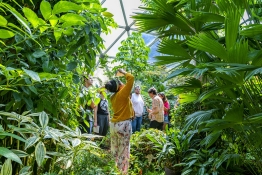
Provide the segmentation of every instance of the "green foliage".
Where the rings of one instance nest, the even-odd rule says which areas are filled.
[[[165,142],[165,136],[163,132],[158,130],[152,129],[148,129],[150,130],[143,130],[140,132],[133,133],[130,142],[131,146],[130,153],[131,151],[130,160],[130,165],[131,173],[132,175],[139,174],[149,174],[155,172],[161,173],[164,170],[158,165],[157,160],[157,154],[162,151],[162,146]]]
[[[105,174],[109,173],[114,174],[116,170],[110,168],[114,167],[114,161],[110,154],[103,151],[93,142],[89,140],[97,136],[86,134],[82,134],[79,129],[73,130],[57,121],[57,125],[60,125],[60,130],[49,126],[49,117],[45,112],[35,113],[26,113],[22,115],[0,111],[0,115],[8,121],[9,125],[2,129],[1,134],[5,136],[1,138],[4,147],[0,147],[0,154],[8,158],[2,168],[3,172],[12,171],[16,172],[18,170],[12,167],[11,160],[18,162],[18,163],[27,165],[29,167],[25,167],[19,172],[29,173],[31,168],[39,174],[49,172],[64,174],[81,172],[85,168],[85,172],[91,172],[98,171]],[[33,121],[41,121],[38,124]],[[13,143],[9,144],[10,139]],[[15,138],[13,139],[8,138],[10,137]]]
[[[245,154],[252,154],[256,160],[249,169],[250,173],[256,174],[262,170],[261,165],[256,163],[261,161],[262,150],[258,145],[262,142],[253,139],[261,136],[260,117],[257,118],[253,116],[260,116],[261,108],[261,72],[259,69],[262,62],[257,60],[261,58],[261,35],[260,24],[261,14],[259,8],[262,2],[254,0],[248,1],[226,0],[180,1],[151,0],[153,1],[145,1],[145,7],[141,7],[142,11],[133,16],[135,20],[140,32],[149,32],[153,31],[162,39],[157,50],[164,55],[157,57],[156,65],[171,66],[166,79],[182,78],[183,76],[184,81],[174,84],[172,92],[179,96],[180,104],[187,103],[187,106],[179,106],[177,114],[181,114],[179,121],[185,122],[185,129],[196,129],[202,134],[200,146],[206,150],[210,148],[204,155],[211,152],[215,153],[226,148],[228,143],[235,144],[235,138],[240,139],[239,146],[242,145],[246,151],[239,153],[237,151],[235,156],[231,156],[219,157],[218,159],[226,161],[228,166],[237,167],[241,169],[242,165],[237,163],[233,165],[229,162],[235,157],[240,157],[245,160]],[[193,174],[214,173],[216,172],[206,171],[209,167],[195,167]],[[207,165],[218,157],[213,157],[208,163],[201,162],[200,165]],[[224,174],[224,167],[220,167],[220,173]],[[253,119],[258,121],[257,124],[249,122]],[[171,48],[176,46],[179,48],[176,52]],[[189,115],[186,120],[181,117],[185,115]],[[201,157],[202,152],[197,152],[196,155]],[[194,162],[185,165],[189,168]],[[211,147],[216,147],[216,150],[211,151]],[[236,168],[235,173],[240,173]],[[243,15],[245,11],[248,15]],[[184,174],[190,174],[190,171]],[[241,138],[245,137],[246,141]]]
[[[82,89],[82,73],[92,74],[96,68],[96,56],[102,48],[104,48],[102,39],[100,36],[101,32],[110,33],[109,26],[116,27],[111,14],[102,8],[99,1],[59,1],[19,0],[13,1],[0,2],[0,84],[0,93],[1,139],[1,148],[5,149],[1,155],[9,157],[8,158],[2,171],[8,174],[6,170],[12,170],[14,174],[28,174],[32,173],[37,174],[51,171],[55,171],[54,166],[56,161],[63,162],[59,165],[71,167],[70,161],[74,160],[74,154],[80,150],[79,145],[85,145],[92,144],[92,142],[84,142],[86,135],[80,133],[79,129],[71,130],[69,126],[75,128],[79,124],[77,119],[80,115],[79,106],[83,104],[79,95]],[[85,104],[91,99],[87,98],[84,102]],[[15,161],[26,166],[19,165]],[[68,126],[61,124],[65,122]]]
[[[146,70],[147,68],[147,64],[148,56],[150,49],[150,48],[146,46],[141,34],[139,33],[133,32],[127,39],[122,41],[121,46],[117,49],[120,51],[116,54],[116,58],[111,62],[113,63],[117,63],[118,61],[121,65],[114,67],[113,71],[115,71],[119,69],[119,68],[123,68],[129,72],[133,73],[136,76],[141,75],[141,72]]]
[[[116,25],[101,13],[106,11],[98,4],[94,2],[73,2],[65,1],[51,2],[43,1],[38,3],[38,7],[32,8],[26,4],[22,4],[15,9],[16,4],[0,3],[3,10],[1,13],[1,27],[14,33],[14,37],[9,38],[5,38],[1,40],[2,49],[0,51],[1,58],[0,62],[1,94],[1,102],[5,107],[5,111],[12,111],[21,112],[26,110],[37,111],[45,110],[56,118],[65,119],[69,116],[75,115],[80,116],[76,110],[79,105],[78,95],[81,89],[81,75],[84,71],[91,74],[95,70],[96,64],[96,54],[103,46],[102,40],[100,36],[101,31],[106,32],[110,31],[106,25]]]

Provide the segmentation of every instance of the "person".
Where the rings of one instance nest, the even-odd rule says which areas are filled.
[[[152,109],[147,109],[149,114],[150,115],[148,115],[151,121],[150,122],[149,128],[154,128],[160,130],[164,129],[163,128],[164,114],[164,106],[163,101],[157,94],[157,90],[153,87],[149,89],[148,92],[149,95],[152,100]]]
[[[158,94],[161,99],[162,99],[164,106],[164,119],[163,130],[167,129],[166,128],[166,126],[169,122],[169,117],[168,119],[169,113],[170,105],[164,93],[162,92],[161,92]]]
[[[96,106],[92,100],[90,105],[84,104],[80,106],[81,111],[83,116],[87,116],[81,121],[80,122],[80,129],[82,133],[86,132],[90,134],[91,132],[92,134],[93,122],[93,112],[96,107]],[[89,76],[83,75],[84,81],[84,86],[82,90],[82,96],[86,96],[89,93],[88,90],[93,84],[93,80],[91,76]],[[85,119],[88,123],[88,126],[85,122]]]
[[[100,91],[100,101],[96,108],[94,110],[94,127],[99,126],[99,131],[98,135],[105,136],[106,136],[108,130],[109,124],[110,115],[108,106],[108,102],[106,98],[105,99],[106,92],[104,91]]]
[[[130,154],[130,139],[132,132],[131,121],[130,121],[133,115],[133,109],[132,104],[130,99],[130,95],[134,82],[134,77],[132,74],[128,73],[121,69],[119,69],[117,73],[118,75],[120,74],[126,78],[126,86],[120,81],[115,79],[111,80],[105,84],[105,88],[110,92],[114,93],[110,98],[112,106],[113,116],[110,123],[111,148],[111,151],[115,158],[116,163],[118,168],[122,174],[127,174],[128,170]]]
[[[135,115],[135,117],[132,121],[132,133],[135,133],[136,131],[140,131],[141,126],[142,122],[142,118],[144,107],[144,102],[142,97],[140,93],[140,86],[135,86],[134,91],[134,92],[131,97],[131,100],[132,102]]]

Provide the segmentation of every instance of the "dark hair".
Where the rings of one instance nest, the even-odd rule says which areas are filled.
[[[157,95],[157,90],[153,87],[151,87],[148,91],[148,93],[153,93],[151,94]]]
[[[162,92],[159,93],[159,95],[163,97],[162,101],[163,99],[163,102],[167,101],[167,99],[164,93]]]
[[[121,84],[119,80],[115,79],[113,79],[111,80],[105,84],[105,88],[110,92],[117,92],[118,90],[119,85]]]

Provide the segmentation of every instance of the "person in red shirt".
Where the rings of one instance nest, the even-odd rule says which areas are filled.
[[[164,106],[164,120],[163,129],[165,132],[166,126],[169,122],[168,118],[170,107],[170,105],[164,93],[162,92],[161,92],[158,94],[161,99],[163,100]]]

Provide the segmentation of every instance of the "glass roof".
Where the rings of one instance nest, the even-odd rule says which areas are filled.
[[[110,58],[115,58],[116,53],[118,52],[118,48],[121,44],[121,41],[127,38],[132,32],[137,31],[136,28],[135,23],[131,17],[131,15],[135,15],[133,13],[139,11],[138,8],[141,4],[140,0],[101,0],[102,7],[107,8],[107,11],[113,14],[115,22],[119,25],[117,29],[112,29],[112,32],[108,34],[109,35],[103,34],[101,35],[104,40],[104,44],[106,48],[103,52],[102,55],[106,55]],[[155,59],[153,57],[160,54],[156,51],[158,43],[158,39],[152,34],[148,33],[142,33],[142,36],[147,46],[149,46],[151,50],[149,56],[149,62],[151,62]]]

